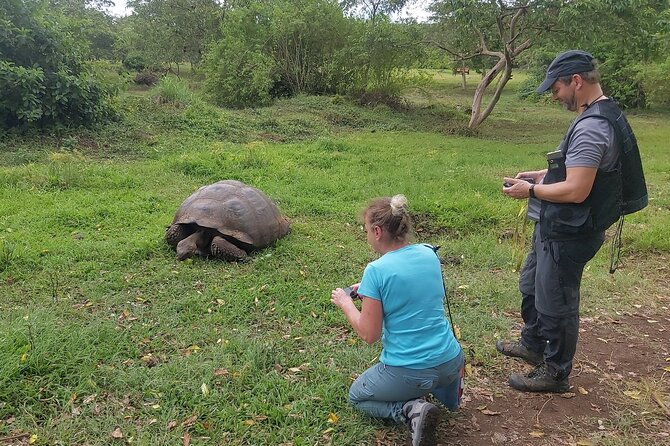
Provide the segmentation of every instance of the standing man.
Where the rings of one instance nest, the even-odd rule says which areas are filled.
[[[551,88],[553,99],[560,102],[568,110],[578,113],[557,150],[547,154],[548,170],[519,172],[515,178],[505,178],[504,194],[517,199],[528,199],[528,218],[536,222],[530,251],[520,274],[519,287],[522,296],[521,313],[524,323],[520,341],[498,341],[495,348],[504,355],[520,358],[537,367],[528,374],[513,373],[509,380],[510,386],[521,391],[540,392],[565,392],[569,390],[569,376],[577,346],[579,319],[580,283],[584,266],[597,252],[605,240],[605,230],[619,219],[615,241],[619,243],[623,215],[640,210],[647,205],[647,192],[636,139],[625,117],[614,101],[603,94],[592,55],[584,51],[572,50],[558,55],[548,67],[545,79],[536,91],[541,94]]]

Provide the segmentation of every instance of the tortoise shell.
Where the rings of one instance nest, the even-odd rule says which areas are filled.
[[[243,243],[254,249],[260,249],[268,246],[289,232],[289,221],[281,215],[279,210],[272,200],[260,190],[235,180],[224,180],[200,188],[183,202],[175,215],[172,224],[185,225],[193,225],[214,230],[227,237]]]

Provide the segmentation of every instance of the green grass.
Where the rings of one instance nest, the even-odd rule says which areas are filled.
[[[513,90],[516,78],[492,116],[475,135],[462,136],[473,86],[464,92],[450,75],[436,77],[428,96],[407,92],[415,107],[403,114],[384,107],[364,110],[340,98],[304,97],[280,101],[271,108],[225,111],[198,100],[185,104],[157,103],[150,92],[130,91],[119,101],[126,120],[94,131],[80,131],[30,138],[9,137],[0,146],[0,437],[23,431],[37,435],[36,444],[109,444],[117,426],[132,445],[177,444],[188,430],[195,444],[255,445],[372,444],[377,425],[354,411],[346,402],[350,380],[374,361],[380,348],[358,341],[341,313],[329,301],[330,289],[359,280],[365,264],[374,258],[359,227],[358,212],[373,197],[404,192],[417,219],[418,240],[441,245],[440,255],[453,260],[444,267],[454,316],[470,361],[486,366],[494,360],[493,340],[507,335],[518,306],[511,233],[522,203],[506,199],[500,192],[501,177],[528,167],[542,167],[544,153],[556,146],[571,117],[553,105],[519,102]],[[265,191],[292,221],[292,234],[241,264],[196,259],[179,264],[161,238],[180,202],[201,185],[228,178],[242,180]],[[608,249],[602,250],[584,275],[584,314],[612,311],[638,302],[654,307],[659,285],[644,269],[670,250],[669,156],[664,146],[670,135],[666,115],[652,112],[631,116],[642,149],[651,199],[650,207],[628,219],[624,233],[626,267],[611,277],[606,271]],[[327,422],[332,412],[340,418],[337,424]]]

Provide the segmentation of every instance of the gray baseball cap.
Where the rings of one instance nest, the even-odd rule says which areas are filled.
[[[545,79],[537,89],[537,93],[543,93],[552,87],[553,83],[560,77],[594,70],[593,57],[590,53],[579,50],[570,50],[560,54],[552,61],[547,70]]]

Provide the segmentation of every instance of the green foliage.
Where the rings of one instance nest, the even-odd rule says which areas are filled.
[[[347,58],[349,71],[353,74],[351,80],[344,88],[350,93],[359,96],[367,93],[382,94],[391,97],[399,98],[401,91],[412,81],[408,71],[422,55],[423,48],[416,43],[420,40],[417,27],[392,23],[384,19],[367,23],[359,22],[355,33],[348,48],[349,53]]]
[[[249,6],[236,8],[227,14],[224,26],[224,37],[212,47],[207,59],[207,89],[218,104],[235,107],[267,104],[274,98],[299,94],[350,93],[358,95],[368,92],[379,92],[394,98],[405,84],[406,75],[403,71],[414,64],[420,51],[417,34],[414,28],[391,23],[383,17],[371,23],[344,17],[342,11],[333,0],[302,0],[298,1],[252,2]]]
[[[9,267],[15,255],[15,246],[4,238],[0,238],[0,272],[2,272]]]
[[[206,64],[208,74],[207,87],[217,103],[234,107],[268,104],[273,98],[301,93],[317,93],[334,91],[337,83],[341,81],[336,61],[336,52],[344,46],[346,35],[346,21],[332,0],[309,1],[305,0],[300,2],[286,1],[268,3],[260,2],[233,10],[226,17],[223,40],[214,45],[208,56]]]
[[[205,62],[206,71],[208,75],[205,86],[208,92],[217,104],[235,108],[258,105],[265,105],[271,102],[270,91],[274,82],[273,75],[273,60],[269,55],[265,54],[261,46],[262,42],[254,35],[246,34],[231,34],[224,37],[218,44],[214,45]],[[249,24],[250,27],[257,24]]]
[[[26,0],[11,0],[0,5],[0,85],[0,126],[7,128],[16,127],[90,124],[111,119],[115,115],[110,102],[113,91],[99,81],[88,64],[83,61],[71,36],[61,30],[54,19],[58,15],[49,15],[37,3]]]
[[[173,75],[169,75],[163,77],[152,91],[152,95],[158,103],[167,103],[180,106],[190,105],[195,99],[195,95],[189,88],[187,83],[178,77]]]
[[[63,31],[75,36],[80,44],[84,57],[99,59],[114,59],[114,47],[117,36],[117,28],[114,22],[114,18],[97,8],[103,6],[109,6],[110,0],[48,0],[50,10],[59,14],[59,23]]]
[[[375,434],[405,435],[359,414],[346,399],[351,379],[375,361],[381,347],[359,341],[340,312],[329,301],[330,289],[359,280],[365,264],[377,257],[367,246],[357,218],[359,210],[373,196],[405,193],[417,222],[417,241],[439,244],[453,314],[475,374],[464,378],[471,389],[488,379],[502,384],[494,343],[517,325],[518,298],[511,235],[522,203],[504,197],[499,190],[502,175],[542,165],[547,148],[559,141],[572,116],[559,108],[519,102],[511,90],[502,94],[500,116],[494,116],[472,137],[449,136],[442,126],[468,98],[452,74],[437,73],[432,89],[434,105],[397,113],[385,107],[361,108],[340,97],[298,96],[261,109],[227,110],[200,102],[187,107],[164,107],[134,91],[121,97],[127,119],[123,126],[111,125],[94,132],[82,128],[64,138],[0,139],[0,239],[12,246],[5,250],[0,241],[0,420],[0,438],[20,432],[37,435],[37,444],[109,444],[117,426],[136,445],[181,445],[187,433],[194,443],[241,445],[316,444],[358,445],[375,443]],[[642,304],[651,314],[663,312],[664,260],[670,250],[669,163],[667,113],[643,113],[629,118],[640,140],[653,205],[625,220],[624,235],[626,268],[610,276],[606,270],[609,251],[605,247],[585,272],[583,315],[593,316]],[[238,178],[265,191],[292,221],[292,234],[240,264],[201,259],[178,263],[162,238],[179,204],[201,185],[224,178]],[[24,149],[36,146],[47,152],[27,159]],[[340,417],[337,425],[327,422],[331,412]],[[96,146],[111,145],[100,154]]]
[[[610,55],[610,57],[598,67],[601,74],[601,83],[603,90],[608,96],[612,96],[623,108],[643,108],[647,106],[646,94],[638,78],[638,68],[635,62],[630,59],[621,59],[615,56]]]
[[[670,56],[664,62],[656,63],[652,62],[638,65],[636,80],[641,84],[644,91],[647,103],[653,106],[670,106],[670,76],[667,74],[670,73]]]
[[[201,62],[208,44],[220,36],[220,28],[224,10],[216,0],[128,0],[128,6],[133,8],[134,14],[122,22],[117,51],[128,67],[136,67],[135,69],[153,68],[174,63],[178,64],[187,61],[196,66]]]
[[[667,22],[662,17],[668,14],[668,5],[666,0],[625,0],[619,1],[599,0],[590,2],[568,2],[560,10],[560,20],[564,27],[564,33],[552,35],[551,47],[556,49],[556,53],[569,48],[578,48],[591,52],[600,63],[603,88],[606,94],[612,96],[624,107],[646,107],[646,94],[639,80],[637,65],[665,58],[663,51],[662,38]]]

